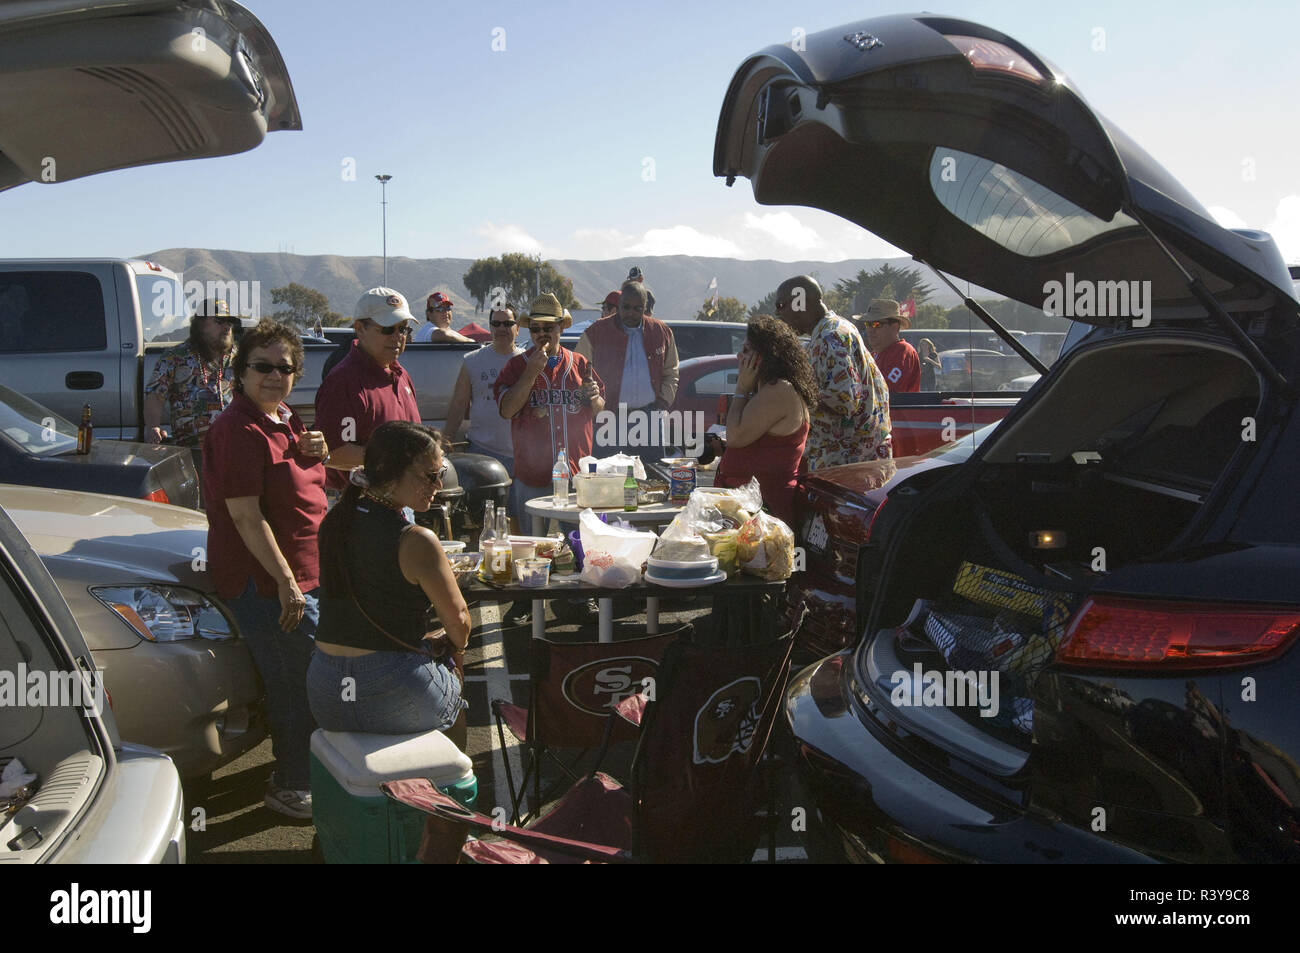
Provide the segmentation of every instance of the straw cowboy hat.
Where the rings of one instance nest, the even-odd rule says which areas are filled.
[[[888,320],[894,320],[899,322],[902,330],[910,329],[910,319],[900,313],[900,305],[896,300],[882,298],[871,301],[866,312],[861,318],[865,322]]]
[[[563,308],[556,296],[551,293],[543,293],[532,301],[528,316],[529,322],[560,322],[562,329],[570,327],[572,323],[572,318],[567,309]]]

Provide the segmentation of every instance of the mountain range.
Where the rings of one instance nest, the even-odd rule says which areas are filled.
[[[654,257],[633,257],[599,261],[552,259],[549,264],[573,282],[574,292],[583,308],[597,308],[609,291],[617,289],[633,265],[640,266],[656,299],[655,316],[662,318],[691,319],[710,295],[709,284],[716,277],[719,296],[739,298],[748,308],[776,289],[778,283],[794,275],[811,274],[826,288],[887,263],[900,267],[920,267],[906,258],[852,259],[838,262],[745,260],[678,255]],[[172,248],[139,256],[183,274],[186,281],[258,281],[263,315],[273,314],[270,290],[294,282],[318,290],[329,299],[332,310],[350,318],[357,299],[367,289],[384,284],[383,258],[183,248]],[[435,290],[448,294],[455,303],[459,322],[475,319],[474,306],[461,279],[474,260],[463,258],[417,259],[391,256],[388,260],[388,285],[407,296],[417,317],[422,316],[422,300]],[[935,290],[929,300],[949,308],[959,303],[959,298],[930,274],[927,281]]]

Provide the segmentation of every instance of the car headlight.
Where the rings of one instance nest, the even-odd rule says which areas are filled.
[[[216,603],[200,592],[177,586],[147,584],[135,586],[92,587],[89,591],[103,604],[118,615],[142,637],[154,642],[171,642],[201,638],[217,641],[229,641],[236,637],[231,625]]]

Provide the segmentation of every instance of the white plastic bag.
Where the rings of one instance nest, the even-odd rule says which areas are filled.
[[[755,477],[746,486],[732,489],[698,488],[693,491],[686,505],[664,532],[663,539],[681,539],[705,533],[714,534],[732,528],[738,528],[762,508],[761,490]]]
[[[591,509],[585,509],[580,513],[579,528],[584,555],[584,564],[581,576],[582,581],[610,588],[623,588],[638,582],[641,577],[641,568],[652,551],[657,539],[656,533],[608,525],[602,522]]]
[[[599,460],[591,456],[585,456],[579,460],[579,473],[587,473],[591,462],[596,464],[598,474],[617,474],[626,476],[628,466],[633,466],[633,476],[638,480],[645,481],[647,477],[643,463],[639,457],[623,454],[617,454]]]

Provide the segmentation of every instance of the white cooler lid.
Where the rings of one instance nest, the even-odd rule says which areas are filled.
[[[379,787],[382,782],[410,778],[427,778],[436,786],[448,785],[469,778],[473,772],[472,761],[440,731],[401,735],[390,735],[344,732],[330,732],[319,729],[312,734],[311,751],[349,794],[358,797],[382,797]]]

